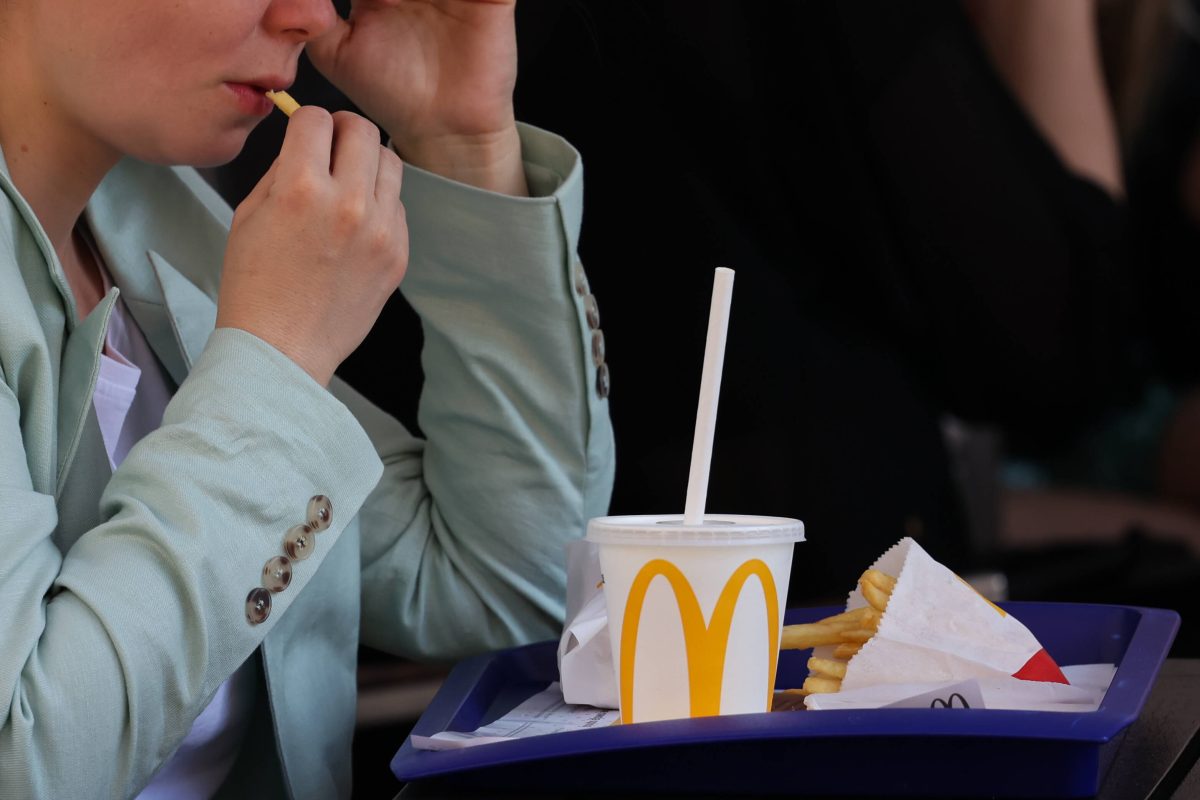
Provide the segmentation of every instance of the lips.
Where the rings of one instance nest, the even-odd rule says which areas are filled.
[[[264,117],[270,114],[274,103],[265,95],[266,88],[254,84],[238,82],[226,82],[225,86],[229,91],[232,100],[239,113],[253,117]]]
[[[230,81],[230,83],[243,85],[262,93],[269,91],[276,91],[285,90],[290,87],[295,78],[275,75],[267,75],[243,80]]]
[[[274,106],[271,100],[266,96],[266,92],[285,89],[293,83],[295,75],[273,74],[263,74],[242,79],[227,80],[224,84],[231,94],[234,105],[241,114],[254,117],[264,117],[270,114]]]

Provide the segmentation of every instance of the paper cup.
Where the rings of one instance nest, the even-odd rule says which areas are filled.
[[[589,521],[587,539],[599,546],[622,723],[770,711],[794,543],[803,540],[803,522],[788,518],[709,514],[702,525],[685,525],[680,516],[632,516],[599,518]]]

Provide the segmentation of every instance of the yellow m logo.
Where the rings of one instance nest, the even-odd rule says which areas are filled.
[[[706,624],[694,589],[678,567],[664,559],[655,559],[645,564],[634,579],[626,604],[621,634],[619,678],[620,704],[623,724],[633,722],[633,681],[639,625],[646,594],[653,579],[661,575],[670,583],[680,612],[688,669],[690,713],[692,717],[719,715],[726,650],[734,611],[744,585],[751,576],[757,576],[762,587],[766,606],[769,649],[766,710],[770,708],[779,651],[779,614],[777,589],[770,570],[762,560],[754,559],[744,562],[727,581],[719,596],[710,621]]]

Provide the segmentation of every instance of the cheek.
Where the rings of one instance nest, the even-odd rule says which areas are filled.
[[[237,155],[258,120],[241,113],[225,93],[224,80],[261,70],[261,63],[280,61],[258,34],[262,0],[174,0],[170,3],[146,3],[136,0],[137,14],[92,15],[98,30],[61,35],[59,52],[45,66],[56,75],[56,90],[75,121],[117,151],[149,162],[202,165],[225,163]],[[113,6],[130,5],[122,0],[114,0]]]
[[[239,153],[258,120],[222,112],[219,104],[199,102],[188,103],[182,98],[127,97],[104,108],[98,108],[90,119],[95,135],[114,151],[150,163],[207,166],[228,162]]]
[[[144,161],[202,166],[229,162],[240,150],[259,119],[241,113],[224,85],[218,60],[191,57],[178,53],[168,69],[153,51],[144,51],[139,58],[130,58],[115,69],[110,65],[97,65],[94,79],[87,81],[92,93],[79,99],[89,125],[116,150]]]
[[[102,80],[119,91],[121,87],[134,95],[173,96],[186,103],[196,91],[218,84],[256,59],[256,27],[254,14],[246,12],[217,14],[227,3],[223,0],[209,0],[203,9],[193,0],[164,3],[144,4],[148,8],[127,26],[110,26],[112,36],[101,46],[92,45],[89,65],[94,76],[88,79],[92,85]],[[163,11],[149,10],[161,4]]]

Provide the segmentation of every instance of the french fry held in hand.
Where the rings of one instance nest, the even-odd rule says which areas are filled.
[[[831,616],[814,623],[791,625],[783,627],[781,649],[808,649],[813,647],[835,645],[832,658],[809,658],[808,665],[810,674],[800,690],[786,690],[792,694],[808,694],[838,692],[841,687],[841,679],[845,677],[848,662],[874,634],[878,627],[881,614],[885,611],[896,583],[896,578],[875,569],[868,569],[859,579],[860,592],[869,605]]]

